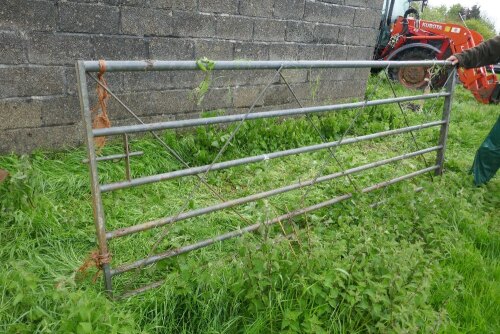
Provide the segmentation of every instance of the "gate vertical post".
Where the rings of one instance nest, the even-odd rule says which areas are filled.
[[[439,167],[435,172],[435,175],[442,175],[444,167],[445,154],[449,128],[450,117],[453,99],[453,96],[456,83],[456,76],[457,72],[456,68],[454,68],[448,81],[446,85],[446,90],[450,95],[445,97],[443,111],[442,115],[442,119],[445,123],[441,127],[440,133],[439,144],[442,148],[438,150],[437,154],[436,163]]]
[[[94,143],[94,139],[92,129],[92,121],[87,87],[86,72],[83,61],[78,61],[76,65],[77,79],[81,110],[85,128],[85,133],[84,135],[87,147],[88,159],[88,163],[91,181],[91,191],[93,202],[93,213],[99,249],[99,255],[104,258],[109,258],[108,248],[106,236],[104,211],[98,176],[97,164],[97,160]],[[104,282],[105,290],[111,298],[112,296],[112,287],[110,263],[103,263],[102,268],[104,275]]]

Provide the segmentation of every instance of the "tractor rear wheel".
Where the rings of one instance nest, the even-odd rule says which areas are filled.
[[[431,68],[426,66],[417,66],[411,67],[394,68],[389,71],[390,78],[395,81],[399,81],[404,86],[411,89],[422,89],[426,88],[431,80],[431,89],[435,90],[442,88],[446,81],[449,71],[444,68],[438,69],[440,71],[436,73],[431,73]],[[420,60],[431,60],[435,58],[428,51],[420,49],[415,49],[407,51],[397,59],[401,61]]]

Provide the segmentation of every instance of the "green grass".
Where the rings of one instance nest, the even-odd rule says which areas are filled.
[[[139,273],[126,274],[114,280],[117,291],[166,277],[164,286],[127,300],[111,301],[102,293],[102,281],[92,282],[93,270],[85,276],[76,272],[87,256],[96,247],[87,169],[80,161],[86,155],[83,148],[57,152],[37,152],[29,156],[0,156],[0,167],[10,170],[12,178],[0,185],[0,332],[17,333],[236,333],[298,332],[303,333],[498,333],[500,329],[500,231],[498,215],[500,204],[500,181],[498,176],[484,187],[474,187],[468,171],[476,149],[498,117],[498,106],[478,105],[468,92],[458,87],[452,115],[445,174],[432,180],[424,176],[363,196],[356,195],[353,199],[273,227],[162,262]],[[147,255],[160,232],[167,235],[160,245],[162,251],[236,229],[250,222],[261,221],[301,206],[304,189],[235,208],[245,221],[230,210],[177,223],[169,227],[111,241],[114,266]],[[185,178],[104,195],[108,230],[176,213],[194,188],[190,209],[217,203],[217,199],[193,178]],[[326,152],[316,152],[211,173],[207,180],[228,199],[235,198],[314,177],[319,173],[339,171]],[[263,120],[246,123],[224,156],[223,160],[318,143],[320,139],[305,119]],[[233,126],[225,128],[209,127],[181,135],[168,132],[162,135],[192,166],[211,162]],[[416,150],[408,134],[339,148],[337,155],[346,168]],[[154,140],[147,137],[132,140],[132,148],[146,152],[144,156],[132,159],[132,170],[135,177],[181,168]],[[364,111],[350,135],[357,135],[406,126],[396,106],[383,106]],[[423,167],[423,160],[416,158],[353,176],[356,185],[362,187]],[[338,139],[347,128],[356,110],[312,119],[329,140]],[[315,203],[354,190],[346,178],[317,185],[307,194],[303,205]],[[123,163],[100,163],[100,177],[104,183],[124,179]],[[439,119],[442,102],[433,110],[429,101],[425,113],[408,113],[412,124]],[[420,148],[436,144],[438,135],[436,128],[418,132],[417,139]],[[120,152],[120,143],[110,143],[102,153],[111,154]],[[390,88],[384,83],[377,96],[390,96]],[[383,204],[373,208],[369,205],[382,200]],[[423,187],[425,191],[415,194],[416,187]],[[434,154],[425,156],[432,163]],[[372,78],[369,89],[377,84]]]

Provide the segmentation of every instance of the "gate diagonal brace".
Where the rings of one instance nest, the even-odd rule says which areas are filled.
[[[120,99],[110,90],[108,86],[104,86],[101,82],[92,75],[88,74],[88,76],[104,89],[106,90],[108,94],[112,97],[128,112],[142,125],[146,125],[139,116],[135,113]],[[189,164],[172,148],[160,137],[152,130],[148,132],[166,149],[168,153],[180,162],[184,167],[189,168]],[[197,175],[201,183],[207,187],[218,199],[222,201],[226,201],[214,188],[199,176]],[[97,161],[112,159],[117,158],[115,157],[106,159],[99,157]],[[134,153],[130,153],[129,156],[138,155],[144,154],[142,152],[138,152],[142,154]],[[233,213],[237,214],[242,220],[247,219],[236,212]],[[83,161],[88,162],[88,158]],[[126,153],[123,157],[126,158]],[[120,158],[123,156],[118,156]],[[127,181],[131,181],[130,179]]]

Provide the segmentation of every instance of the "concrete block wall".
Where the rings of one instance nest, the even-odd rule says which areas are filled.
[[[216,60],[246,59],[257,60],[333,59],[370,59],[376,39],[382,0],[167,0],[0,0],[0,153],[25,153],[37,148],[56,148],[78,145],[83,142],[74,66],[76,59],[139,59],[192,60],[204,57]],[[200,104],[192,90],[204,79],[204,73],[195,72],[146,73],[110,73],[106,75],[110,88],[146,121],[195,117],[205,110],[222,109],[228,113],[245,112],[260,91],[273,78],[274,72],[268,71],[215,72],[211,79],[211,88]],[[346,98],[363,96],[368,70],[314,70],[310,71],[284,71],[285,75],[304,104],[309,105]],[[260,110],[273,106],[297,107],[282,80],[275,78],[269,91],[257,105]],[[110,102],[109,110],[113,124],[133,124],[130,117],[116,102]]]

